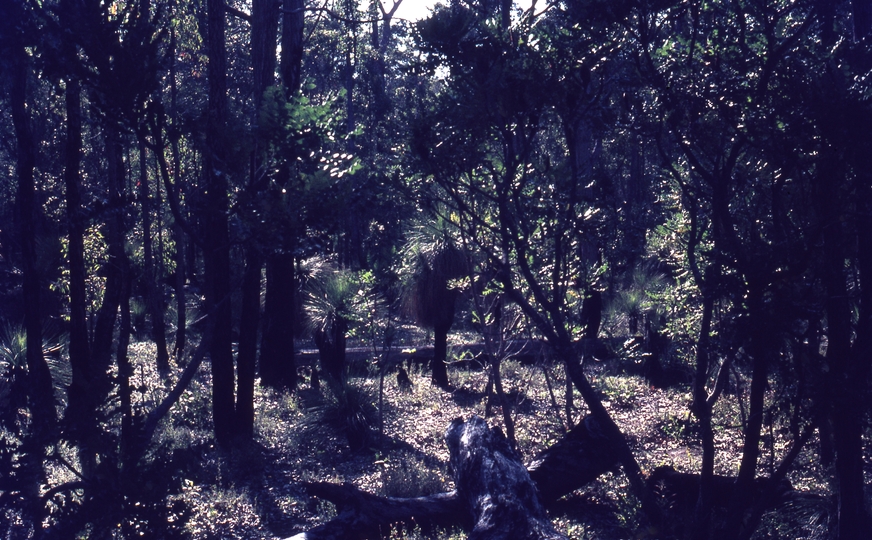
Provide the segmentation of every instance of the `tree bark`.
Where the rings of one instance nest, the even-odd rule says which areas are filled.
[[[108,246],[108,259],[100,271],[106,278],[102,303],[98,310],[91,343],[92,387],[95,392],[94,398],[99,403],[109,395],[110,385],[107,372],[111,364],[114,330],[122,294],[126,253],[124,249],[124,221],[122,212],[123,164],[121,143],[115,127],[107,125],[104,129],[107,163],[107,186],[109,206],[105,211],[107,215],[103,227],[104,237]]]
[[[234,371],[232,349],[232,316],[230,298],[230,246],[227,214],[228,210],[228,178],[226,127],[228,113],[227,109],[226,58],[224,5],[221,0],[207,0],[208,34],[206,38],[209,59],[207,75],[209,81],[208,122],[206,129],[206,150],[204,154],[204,172],[207,193],[203,219],[204,261],[206,284],[206,302],[214,320],[214,329],[209,350],[212,370],[212,391],[214,432],[219,445],[226,448],[231,445],[234,429],[235,412],[234,393]]]
[[[301,71],[303,51],[304,20],[305,6],[304,0],[284,0],[282,23],[282,32],[281,43],[282,47],[281,68],[282,80],[288,97],[297,93],[301,86]]]
[[[258,250],[253,246],[249,246],[246,251],[246,265],[242,283],[243,295],[240,318],[240,334],[237,359],[237,381],[236,422],[237,436],[243,441],[249,441],[253,438],[254,426],[254,384],[256,368],[257,350],[257,339],[260,315],[260,294],[262,261]]]
[[[548,538],[549,523],[537,509],[527,510],[535,492],[537,503],[548,507],[565,495],[585,485],[616,466],[617,462],[611,445],[606,441],[594,419],[587,417],[580,425],[536,457],[528,470],[524,471],[519,458],[498,430],[488,429],[483,420],[475,418],[466,423],[454,421],[446,434],[454,470],[462,473],[454,479],[459,491],[409,499],[381,497],[363,492],[349,484],[314,483],[305,485],[308,494],[335,503],[340,514],[328,523],[296,536],[295,540],[315,540],[380,537],[393,525],[399,523],[416,524],[425,528],[436,526],[460,526],[470,529],[480,523],[479,538]],[[506,534],[506,524],[500,514],[513,509],[510,519],[512,529]]]
[[[23,47],[16,44],[11,69],[10,107],[17,144],[17,165],[18,188],[16,204],[18,222],[17,226],[20,237],[23,272],[23,297],[26,340],[27,396],[32,422],[32,428],[23,445],[22,468],[25,472],[22,489],[29,521],[38,529],[41,525],[44,509],[39,496],[40,485],[44,479],[43,458],[56,421],[51,374],[43,354],[42,333],[42,323],[40,311],[40,281],[36,260],[36,226],[39,209],[37,205],[34,172],[36,165],[37,146],[31,127],[27,101],[27,88],[30,71],[29,58]]]
[[[187,310],[185,288],[187,277],[187,267],[186,262],[187,240],[179,217],[174,214],[172,228],[175,247],[174,259],[175,265],[175,278],[173,282],[177,314],[177,325],[174,352],[178,359],[183,354],[186,343],[186,330],[187,326],[186,315]],[[181,134],[178,123],[176,72],[175,64],[176,60],[176,43],[175,26],[170,27],[170,58],[169,73],[172,122],[170,132],[171,152],[175,182],[175,187],[166,181],[167,199],[178,208],[178,188],[182,185],[180,181],[181,171],[181,153],[179,147],[179,141]],[[161,165],[166,161],[162,148],[158,152],[158,161]]]
[[[489,428],[483,419],[474,416],[465,422],[459,419],[453,421],[446,432],[446,442],[449,449],[451,466],[460,499],[472,514],[474,525],[469,536],[470,540],[525,539],[550,539],[567,538],[557,532],[550,521],[540,500],[537,488],[521,463],[519,455],[511,448],[502,433],[495,429]]]
[[[84,253],[85,218],[83,212],[80,185],[80,170],[82,143],[81,87],[77,79],[71,79],[66,82],[65,100],[67,113],[66,120],[65,165],[64,176],[67,220],[70,311],[69,344],[69,354],[72,376],[68,391],[68,404],[64,417],[69,430],[71,440],[79,446],[79,458],[83,476],[87,478],[93,474],[96,463],[94,449],[88,448],[85,442],[94,438],[94,432],[97,428],[96,407],[91,390],[91,366],[87,316],[86,275]]]
[[[266,292],[265,299],[263,341],[261,349],[260,364],[261,384],[275,388],[287,387],[293,389],[296,385],[296,369],[294,353],[294,318],[296,299],[296,289],[293,254],[289,253],[274,254],[268,261],[266,268]]]
[[[540,453],[528,467],[531,478],[536,485],[543,503],[547,507],[566,495],[593,481],[606,472],[617,470],[619,464],[613,444],[607,439],[596,419],[592,416],[588,415],[557,442]]]
[[[447,324],[440,322],[434,325],[434,356],[432,360],[431,367],[432,379],[434,384],[443,389],[448,389],[450,386],[447,370],[447,337],[453,321],[449,321]]]
[[[152,237],[152,211],[151,196],[147,165],[147,151],[144,142],[140,140],[139,147],[140,175],[139,179],[140,199],[142,215],[145,289],[147,309],[150,317],[151,329],[151,336],[155,343],[157,350],[156,362],[158,371],[162,376],[167,376],[170,369],[163,310],[163,301],[160,287],[156,281]]]

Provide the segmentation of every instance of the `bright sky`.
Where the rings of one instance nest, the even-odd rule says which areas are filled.
[[[403,0],[394,17],[404,19],[415,21],[424,18],[428,15],[430,10],[439,0]],[[386,10],[389,10],[392,5],[394,0],[383,0]],[[448,3],[446,0],[444,3]]]
[[[403,0],[394,17],[413,21],[428,17],[431,8],[440,2],[440,0]],[[525,8],[529,7],[531,0],[515,0],[515,4],[520,5]],[[383,0],[385,9],[389,10],[395,0]],[[441,3],[448,4],[450,0],[442,0]]]

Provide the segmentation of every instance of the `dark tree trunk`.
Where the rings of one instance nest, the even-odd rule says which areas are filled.
[[[868,340],[870,308],[872,304],[872,289],[865,281],[861,289],[859,325],[855,330],[853,320],[853,305],[849,295],[844,262],[855,241],[860,244],[859,261],[861,269],[869,270],[870,261],[863,248],[870,249],[869,234],[862,225],[869,226],[868,218],[860,218],[860,226],[855,230],[849,230],[844,219],[843,200],[838,197],[832,186],[832,177],[847,181],[848,173],[843,166],[842,155],[832,154],[824,158],[825,167],[817,180],[816,192],[820,222],[828,225],[823,230],[825,260],[824,279],[827,295],[826,305],[827,339],[826,359],[829,373],[822,399],[830,415],[835,455],[835,487],[838,497],[838,519],[835,537],[839,540],[850,540],[868,537],[870,526],[865,504],[862,428],[864,405],[864,382],[868,376]],[[859,200],[868,205],[868,188],[860,187]],[[856,337],[852,345],[852,335],[856,330]]]
[[[315,334],[315,341],[320,353],[320,361],[323,372],[332,378],[333,382],[343,385],[345,381],[346,351],[346,334],[348,327],[346,322],[341,320],[333,323],[329,328],[322,330],[318,330]]]
[[[96,468],[95,449],[90,447],[87,441],[95,440],[97,427],[96,407],[91,390],[91,379],[90,352],[87,319],[86,275],[84,253],[85,218],[83,211],[80,187],[80,168],[82,144],[81,87],[76,79],[67,80],[65,97],[67,114],[66,121],[65,169],[64,174],[67,214],[70,311],[69,352],[72,375],[71,383],[68,389],[68,402],[65,419],[71,439],[79,448],[79,456],[83,477],[90,478]]]
[[[27,100],[27,86],[30,73],[29,58],[23,47],[15,46],[11,69],[10,107],[17,144],[17,166],[18,188],[16,205],[23,271],[23,298],[26,340],[27,397],[33,424],[30,432],[24,442],[22,464],[24,483],[21,489],[25,497],[27,517],[36,528],[40,529],[44,508],[39,495],[40,485],[44,479],[43,458],[56,421],[51,374],[43,354],[42,333],[42,323],[40,311],[40,280],[36,263],[36,225],[39,208],[36,202],[36,190],[34,178],[37,148],[31,128]]]
[[[282,47],[281,70],[282,80],[288,97],[299,91],[301,86],[301,71],[303,52],[304,21],[305,5],[304,0],[284,0],[284,5],[282,21],[282,34],[281,43]]]
[[[30,70],[28,57],[23,49],[15,52],[15,61],[12,66],[12,76],[10,96],[11,111],[17,142],[18,160],[17,164],[18,188],[16,205],[23,271],[23,299],[26,342],[26,361],[31,392],[29,398],[34,421],[34,430],[44,436],[48,435],[56,419],[51,377],[43,352],[39,269],[37,265],[36,244],[37,221],[40,210],[36,200],[36,189],[34,175],[36,165],[37,145],[31,128],[27,102],[27,87]]]
[[[140,175],[139,182],[142,217],[143,236],[144,272],[146,303],[150,318],[151,326],[151,335],[157,349],[157,356],[156,361],[158,372],[163,376],[168,376],[170,369],[163,310],[163,302],[161,288],[157,282],[154,261],[152,235],[152,207],[147,165],[147,152],[144,142],[140,140],[139,147]]]
[[[105,126],[105,140],[107,157],[108,207],[103,231],[108,247],[108,260],[100,270],[106,279],[102,303],[98,310],[91,343],[92,360],[92,388],[95,392],[94,398],[99,404],[108,397],[110,384],[107,373],[111,364],[113,339],[118,310],[122,294],[126,253],[124,247],[124,230],[123,201],[122,197],[124,168],[121,145],[118,134],[112,126]]]
[[[752,492],[757,472],[763,421],[765,392],[767,384],[767,363],[774,350],[772,330],[766,322],[767,316],[763,308],[763,289],[759,287],[751,280],[749,294],[749,325],[752,330],[750,352],[752,359],[752,372],[747,421],[743,431],[744,441],[742,457],[736,482],[735,494],[722,527],[715,531],[715,538],[731,540],[737,537],[742,529],[744,518],[752,503]]]
[[[872,3],[868,0],[851,0],[854,35],[853,37],[856,43],[866,39],[872,34]]]
[[[386,536],[391,527],[401,523],[414,523],[427,532],[438,526],[449,527],[462,524],[462,517],[467,511],[456,491],[418,498],[404,498],[382,497],[362,491],[350,484],[333,484],[324,482],[305,485],[307,493],[311,496],[329,501],[337,507],[337,517],[304,533],[296,535],[287,540],[344,540],[366,538],[382,538]]]
[[[253,437],[254,414],[254,382],[257,359],[257,341],[260,318],[261,273],[263,262],[260,249],[256,238],[250,238],[244,249],[246,263],[243,280],[243,297],[240,318],[240,332],[237,365],[238,372],[236,409],[237,421],[237,434],[241,440],[248,441]],[[255,125],[261,109],[264,93],[273,84],[276,60],[276,42],[278,26],[279,4],[274,0],[253,0],[252,5],[251,34],[254,85]],[[259,197],[267,180],[267,173],[263,166],[265,151],[256,134],[251,155],[250,174],[247,190],[252,199]]]
[[[563,346],[557,351],[563,359],[569,377],[581,395],[590,410],[591,415],[596,421],[604,436],[610,443],[614,451],[615,459],[620,462],[635,494],[640,500],[644,513],[654,527],[658,527],[662,521],[662,513],[645,481],[641,470],[627,442],[626,438],[603,405],[598,395],[591,385],[584,373],[581,365],[572,349],[568,339],[564,338]]]
[[[237,435],[241,440],[250,441],[253,436],[254,426],[254,382],[256,369],[257,349],[257,339],[260,315],[260,295],[262,260],[256,247],[248,247],[246,254],[246,265],[242,284],[243,294],[240,319],[240,334],[237,359],[237,400],[236,404],[237,428]]]
[[[568,432],[558,442],[542,451],[532,462],[528,468],[531,478],[537,487],[543,504],[549,506],[564,496],[593,481],[606,472],[617,470],[619,463],[613,444],[606,438],[595,418],[589,414],[575,427]]]
[[[272,256],[267,263],[266,272],[266,286],[263,341],[261,349],[260,364],[261,384],[275,388],[287,387],[293,389],[296,385],[296,368],[294,354],[294,320],[296,297],[296,291],[293,254],[289,253],[281,253]]]
[[[134,465],[131,458],[136,452],[135,445],[138,440],[133,427],[132,392],[130,384],[130,378],[133,374],[133,367],[128,356],[129,343],[132,330],[130,302],[132,291],[132,278],[128,272],[126,274],[120,306],[120,319],[118,345],[116,355],[118,370],[118,393],[120,404],[121,424],[120,453],[119,460],[122,475]]]
[[[181,216],[174,215],[172,230],[175,247],[174,261],[175,265],[175,277],[173,281],[177,314],[177,324],[174,353],[178,358],[183,354],[186,343],[187,310],[185,288],[187,277],[187,240],[180,220]],[[170,135],[172,162],[175,179],[175,187],[166,182],[167,198],[180,214],[177,191],[182,184],[180,180],[181,170],[181,155],[179,147],[179,140],[181,133],[178,124],[177,93],[175,64],[176,54],[176,43],[175,28],[171,25],[170,34],[170,84],[171,108],[173,117]],[[164,159],[163,153],[159,152],[158,159],[159,163],[163,163]]]
[[[269,387],[294,389],[297,381],[294,354],[296,288],[293,247],[296,231],[286,225],[283,230],[284,245],[279,246],[280,251],[269,255],[266,262],[266,284],[263,329],[259,369],[262,384]],[[284,0],[282,12],[281,53],[280,72],[286,95],[293,96],[300,90],[302,60],[305,4],[303,0]]]
[[[226,129],[227,115],[226,57],[224,7],[222,0],[207,0],[208,32],[206,38],[209,60],[207,73],[209,82],[208,123],[206,129],[206,150],[204,154],[204,172],[206,187],[204,216],[202,216],[204,261],[206,284],[206,303],[214,322],[211,344],[209,349],[212,371],[212,391],[214,431],[218,444],[225,448],[231,446],[234,429],[235,412],[234,393],[234,371],[232,349],[232,316],[230,298],[230,247],[227,215],[228,209],[228,164],[224,161],[228,158]]]
[[[447,324],[443,322],[434,325],[434,355],[431,366],[432,378],[434,384],[443,389],[447,389],[450,387],[447,370],[447,337],[453,321],[449,321]]]
[[[699,495],[701,487],[701,476],[697,474],[676,472],[671,466],[662,466],[655,469],[649,476],[647,480],[652,490],[656,492],[664,507],[667,518],[665,532],[678,538],[710,538],[710,536],[693,530],[694,517],[697,512]],[[771,480],[767,478],[755,478],[747,494],[746,507],[750,508],[759,504],[765,510],[775,509],[787,501],[793,489],[789,482],[783,479]],[[710,506],[722,513],[733,506],[740,489],[734,477],[713,475],[709,480],[711,484]]]
[[[712,315],[714,307],[714,296],[708,291],[704,296],[702,318],[697,346],[696,363],[696,369],[693,385],[693,398],[692,411],[699,421],[700,437],[703,451],[699,486],[694,516],[694,538],[704,538],[710,535],[715,455],[714,434],[712,426],[712,407],[706,387],[709,376],[709,347]]]

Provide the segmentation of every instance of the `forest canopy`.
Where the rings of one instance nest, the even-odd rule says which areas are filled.
[[[8,538],[276,538],[416,538],[447,537],[524,538],[869,538],[870,376],[872,357],[872,197],[872,2],[865,0],[561,0],[516,4],[509,0],[443,0],[417,22],[398,18],[399,0],[0,0],[0,475],[0,534]]]

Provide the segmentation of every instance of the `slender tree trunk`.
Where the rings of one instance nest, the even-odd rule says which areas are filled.
[[[227,109],[226,60],[224,5],[221,0],[207,0],[208,25],[207,46],[209,59],[207,75],[209,80],[208,121],[206,129],[206,150],[204,156],[204,173],[206,188],[204,213],[202,217],[207,306],[214,317],[214,331],[209,351],[211,360],[214,433],[219,445],[225,448],[230,447],[234,430],[235,411],[234,394],[234,369],[232,351],[232,316],[230,298],[230,245],[227,215],[228,209],[228,180],[226,126],[228,114]]]
[[[238,386],[236,407],[238,436],[245,440],[250,440],[253,434],[254,414],[254,383],[257,355],[257,340],[260,316],[261,271],[263,266],[263,258],[256,238],[250,238],[244,249],[246,263],[243,281],[243,297],[240,318],[240,336],[237,360],[238,376]],[[274,84],[276,61],[276,45],[279,17],[279,3],[275,0],[252,0],[251,36],[254,85],[255,125],[258,120],[265,91]],[[247,190],[250,197],[255,199],[259,197],[267,183],[267,172],[264,166],[265,149],[255,130],[254,147],[251,154],[250,175]]]
[[[18,189],[16,203],[18,221],[17,225],[21,246],[23,273],[23,298],[26,340],[26,353],[28,402],[33,421],[32,428],[23,445],[24,453],[22,465],[24,479],[21,488],[26,498],[26,511],[33,527],[40,530],[44,509],[39,493],[40,485],[44,479],[43,460],[56,420],[51,374],[43,354],[42,333],[42,323],[40,311],[40,280],[36,263],[36,227],[39,210],[36,200],[36,190],[34,177],[37,149],[30,123],[27,100],[27,88],[30,71],[29,58],[22,47],[15,47],[11,71],[10,107],[17,144],[17,165]]]
[[[67,215],[70,310],[69,353],[72,375],[71,383],[68,389],[68,403],[65,418],[72,441],[78,445],[78,454],[83,476],[88,479],[94,474],[96,463],[95,449],[87,442],[96,440],[96,407],[91,390],[92,379],[87,317],[86,275],[84,253],[85,218],[83,212],[80,185],[80,169],[82,142],[81,88],[77,80],[71,79],[66,82],[66,136],[64,180],[65,184]]]
[[[261,384],[275,388],[296,388],[296,376],[294,335],[295,293],[296,289],[293,248],[296,231],[286,225],[284,229],[285,245],[279,246],[279,250],[269,255],[266,264],[266,283],[263,334],[260,359]],[[280,72],[286,96],[290,98],[300,91],[302,59],[305,4],[303,0],[283,0]]]
[[[743,433],[744,437],[743,451],[736,483],[735,494],[722,528],[716,532],[716,538],[727,540],[736,538],[742,529],[745,517],[753,500],[754,481],[756,477],[760,452],[760,443],[763,423],[765,391],[767,384],[767,364],[770,360],[769,356],[774,353],[772,330],[767,323],[767,314],[764,310],[763,288],[755,278],[749,278],[749,326],[752,330],[750,352],[752,359],[752,372],[747,419]]]
[[[23,299],[26,340],[26,361],[31,391],[30,397],[35,431],[48,435],[56,419],[52,389],[51,375],[43,354],[42,328],[40,292],[40,278],[36,252],[36,237],[38,217],[41,213],[36,200],[36,190],[34,172],[36,165],[37,145],[31,128],[27,102],[27,88],[30,69],[28,57],[23,50],[15,52],[16,57],[12,67],[12,76],[10,98],[11,112],[17,141],[18,161],[17,165],[18,187],[16,205],[23,266]]]
[[[260,296],[262,260],[258,251],[254,248],[246,249],[246,263],[242,286],[243,292],[240,321],[240,335],[237,360],[237,382],[236,421],[237,435],[241,440],[248,441],[252,439],[254,431],[254,386],[257,352],[257,340],[260,311]]]
[[[447,389],[450,385],[447,370],[447,337],[453,321],[448,321],[447,324],[441,320],[438,324],[434,325],[434,355],[431,366],[432,378],[434,384],[443,389]]]
[[[151,335],[157,349],[157,356],[156,360],[158,371],[162,376],[168,376],[170,368],[166,339],[166,333],[163,314],[163,301],[159,297],[161,288],[156,282],[156,275],[154,261],[152,235],[152,209],[150,187],[147,165],[147,152],[144,142],[140,140],[139,147],[140,176],[139,182],[142,216],[144,264],[144,274],[147,308],[150,316],[151,328]]]
[[[174,352],[177,358],[181,357],[184,351],[186,343],[186,329],[187,319],[185,285],[187,278],[187,239],[178,217],[174,215],[172,230],[175,247],[174,261],[175,265],[175,273],[174,286],[177,316]],[[181,133],[178,123],[177,92],[175,59],[176,43],[175,27],[171,25],[170,34],[170,55],[171,59],[169,68],[171,109],[173,115],[170,134],[171,152],[175,182],[173,187],[167,184],[167,199],[172,201],[177,199],[179,193],[170,193],[171,189],[179,189],[181,185],[181,158],[179,146],[179,140]],[[164,159],[163,150],[158,157],[159,163]]]
[[[587,405],[592,415],[615,450],[615,457],[621,464],[634,492],[641,502],[642,509],[652,525],[658,527],[661,523],[663,518],[658,504],[651,489],[646,483],[641,470],[622,432],[603,405],[599,397],[587,379],[573,349],[571,342],[565,339],[558,351],[559,356],[564,359],[564,364],[570,377]]]
[[[132,292],[132,276],[126,271],[120,306],[120,319],[118,345],[116,354],[118,369],[118,392],[120,404],[121,424],[121,431],[119,464],[122,477],[134,464],[131,456],[135,454],[137,450],[135,446],[138,441],[134,430],[130,378],[133,374],[133,367],[128,356],[129,345],[132,328],[130,306],[130,300]]]
[[[108,260],[100,271],[106,278],[102,303],[98,310],[91,343],[92,361],[92,382],[99,402],[109,395],[109,384],[107,373],[111,363],[113,339],[117,314],[123,286],[123,261],[126,257],[124,246],[124,224],[122,212],[123,166],[121,144],[117,134],[112,127],[106,127],[104,137],[106,146],[108,195],[109,205],[106,211],[106,220],[103,226],[103,233],[108,245]]]
[[[282,32],[281,43],[282,47],[281,68],[282,81],[288,96],[293,95],[301,89],[301,71],[303,52],[304,21],[305,5],[304,0],[284,0],[284,5],[282,21]]]
[[[829,379],[825,388],[824,399],[831,421],[835,454],[835,486],[838,496],[838,520],[836,534],[838,540],[866,539],[870,530],[865,505],[863,461],[862,425],[865,409],[863,385],[869,372],[860,367],[869,360],[860,358],[857,353],[869,354],[864,350],[868,339],[860,330],[869,331],[868,325],[870,293],[866,291],[865,283],[861,283],[861,322],[865,327],[856,329],[855,342],[852,346],[853,322],[853,307],[848,295],[847,280],[844,267],[845,254],[853,240],[854,232],[846,229],[847,223],[842,219],[844,209],[832,186],[831,179],[847,180],[847,172],[842,166],[841,156],[832,155],[824,157],[825,171],[817,180],[817,199],[820,221],[824,224],[823,235],[825,256],[824,284],[826,288],[827,351],[826,358],[829,369]],[[869,248],[868,234],[861,225],[856,232],[862,248]],[[859,262],[868,267],[868,255],[862,254]],[[865,189],[861,187],[860,200],[868,200]],[[861,220],[868,227],[868,219]]]
[[[709,350],[712,314],[714,306],[714,296],[707,289],[704,293],[702,318],[696,356],[696,370],[693,385],[693,402],[692,411],[699,421],[701,442],[703,451],[700,475],[700,485],[693,526],[693,537],[701,540],[708,538],[710,534],[715,455],[714,434],[712,427],[712,407],[708,401],[708,393],[705,386],[708,381],[709,365]]]

